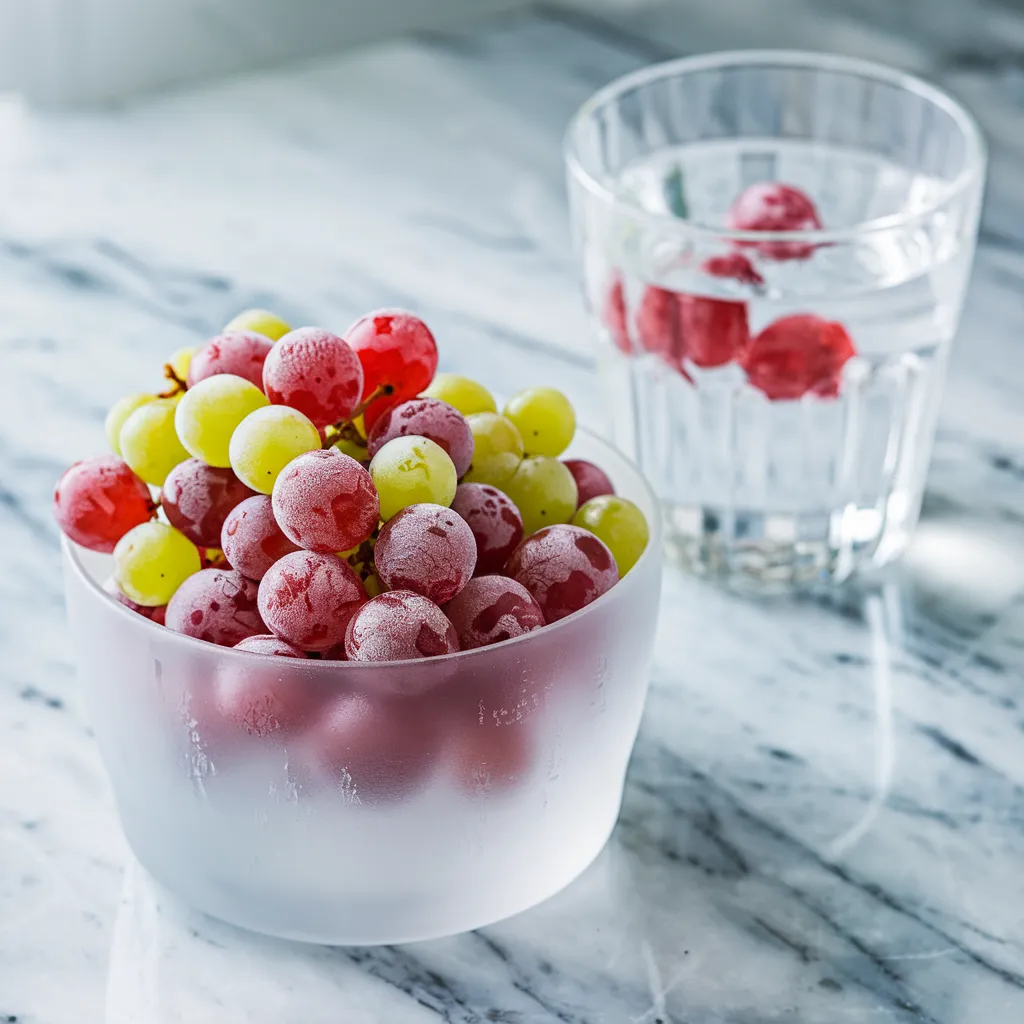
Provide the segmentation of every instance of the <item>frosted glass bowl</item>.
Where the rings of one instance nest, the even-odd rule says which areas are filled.
[[[660,591],[661,541],[657,503],[641,475],[622,455],[592,435],[581,434],[568,454],[593,460],[607,471],[619,493],[636,501],[651,522],[651,543],[630,573],[598,601],[556,624],[503,644],[420,662],[361,664],[272,658],[213,646],[160,627],[115,602],[101,590],[111,559],[64,543],[67,600],[85,705],[112,785],[124,831],[137,858],[158,883],[203,912],[245,928],[293,939],[336,944],[392,943],[438,937],[482,926],[534,906],[572,881],[602,849],[617,819],[627,764],[639,724],[647,688]],[[224,719],[212,696],[241,690],[285,699],[299,724],[288,730],[250,714],[251,733]],[[336,711],[353,692],[371,697],[375,714],[355,731],[343,759],[331,755]]]

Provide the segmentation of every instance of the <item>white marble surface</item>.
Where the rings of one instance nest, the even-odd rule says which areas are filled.
[[[1024,260],[1024,90],[1019,67],[1024,18],[999,5],[951,30],[947,8],[866,0],[844,5],[749,5],[723,0],[616,25],[543,9],[493,22],[467,36],[434,36],[90,114],[40,116],[9,103],[0,109],[0,342],[7,385],[0,413],[0,1023],[181,1024],[268,1022],[575,1024],[836,1024],[841,1021],[1018,1024],[1024,1016],[1024,418],[1021,412]],[[97,755],[79,711],[62,605],[49,489],[65,463],[102,447],[102,415],[113,398],[153,377],[168,350],[211,333],[241,306],[266,303],[293,319],[343,327],[365,309],[398,302],[421,311],[441,339],[443,363],[510,389],[545,378],[570,392],[588,423],[602,420],[569,249],[558,140],[567,117],[588,92],[623,71],[670,51],[783,41],[830,47],[904,63],[941,79],[973,105],[991,135],[994,165],[977,271],[953,365],[923,526],[906,564],[885,581],[828,601],[751,605],[671,575],[665,587],[652,694],[618,830],[601,860],[564,894],[520,917],[472,935],[400,948],[322,949],[266,941],[199,918],[161,897],[130,867]]]

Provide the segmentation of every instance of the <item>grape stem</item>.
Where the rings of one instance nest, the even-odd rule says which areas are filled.
[[[365,413],[367,409],[376,399],[393,394],[394,390],[394,386],[390,384],[383,384],[379,386],[353,410],[350,419],[354,420]]]
[[[160,398],[170,398],[187,390],[187,383],[179,377],[170,363],[164,364],[164,377],[171,382],[171,386],[157,396]]]
[[[325,439],[323,445],[325,449],[331,447],[340,440],[349,441],[361,447],[367,447],[367,441],[354,425],[353,421],[364,414],[369,406],[377,399],[393,394],[395,386],[388,384],[381,384],[370,395],[354,408],[349,418],[329,425],[325,429]],[[169,366],[165,369],[173,372]]]

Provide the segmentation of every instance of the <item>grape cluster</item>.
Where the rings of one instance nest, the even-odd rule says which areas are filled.
[[[745,372],[749,383],[772,401],[795,400],[809,394],[828,399],[839,395],[843,365],[857,353],[854,342],[843,325],[806,313],[782,317],[755,334],[750,329],[747,302],[672,291],[655,285],[646,286],[639,297],[631,324],[625,285],[619,273],[614,271],[605,296],[602,319],[615,345],[627,356],[639,351],[654,354],[692,383],[691,368],[712,369],[735,363]],[[726,219],[728,228],[736,231],[786,233],[819,230],[823,225],[814,201],[797,187],[779,182],[758,182],[749,186],[734,199]],[[750,257],[767,263],[810,259],[819,246],[790,238],[740,241],[733,251],[707,258],[700,268],[706,276],[730,280],[756,294],[764,291],[766,281]]]
[[[611,479],[591,462],[562,458],[577,429],[573,407],[563,393],[546,386],[518,392],[501,410],[485,386],[453,373],[437,374],[437,343],[422,319],[397,309],[362,316],[343,337],[313,326],[294,330],[267,310],[249,310],[202,347],[175,352],[166,366],[164,391],[128,395],[113,404],[105,424],[112,453],[75,464],[60,478],[53,501],[57,521],[73,542],[113,556],[113,576],[105,588],[120,604],[168,628],[203,641],[270,656],[377,662],[429,658],[506,641],[573,614],[602,595],[636,564],[648,541],[647,521],[635,504],[615,495]],[[222,683],[213,703],[255,732],[293,719],[273,701],[254,710],[252,687],[241,678]],[[363,722],[363,710],[352,706],[344,721]]]

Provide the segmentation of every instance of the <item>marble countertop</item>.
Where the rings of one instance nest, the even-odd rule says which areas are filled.
[[[0,338],[6,381],[0,415],[0,1023],[233,1024],[240,1022],[382,1024],[752,1024],[769,1021],[1017,1024],[1024,1019],[1024,366],[1017,350],[1024,332],[1024,16],[1003,4],[964,5],[718,1],[612,20],[542,8],[483,23],[460,35],[420,36],[332,59],[86,113],[39,115],[8,99],[0,107]],[[404,947],[325,949],[262,940],[198,917],[156,895],[130,861],[77,697],[48,498],[64,464],[102,448],[102,417],[111,400],[151,378],[169,350],[211,334],[241,307],[264,304],[297,321],[343,327],[362,311],[394,303],[420,310],[440,338],[443,363],[511,390],[544,378],[572,394],[584,421],[601,428],[601,406],[569,248],[559,142],[568,115],[598,85],[668,53],[782,43],[858,53],[921,71],[947,85],[976,110],[992,142],[992,172],[976,272],[951,372],[922,526],[906,562],[886,579],[830,599],[755,605],[671,574],[666,578],[649,709],[631,768],[620,825],[601,859],[561,896],[480,933]]]

